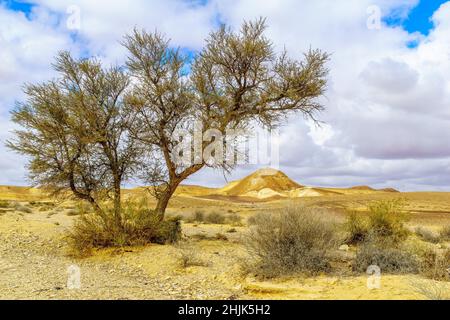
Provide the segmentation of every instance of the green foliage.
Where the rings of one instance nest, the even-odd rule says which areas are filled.
[[[409,233],[404,224],[407,220],[408,217],[405,211],[403,210],[404,204],[400,198],[396,200],[378,201],[370,204],[368,207],[368,214],[365,218],[362,213],[351,212],[348,216],[345,226],[348,235],[347,238],[347,243],[356,244],[366,241],[370,238],[370,241],[379,241],[383,242],[390,241],[393,243],[399,243],[406,239]]]
[[[352,212],[347,216],[347,220],[345,224],[345,228],[348,234],[347,243],[351,244],[355,244],[365,241],[369,233],[369,226],[367,221],[361,215],[361,213],[356,212]]]
[[[401,241],[406,239],[408,235],[408,230],[404,227],[404,223],[409,218],[404,210],[403,211],[404,203],[400,198],[395,200],[379,201],[369,204],[369,230],[372,236],[381,239],[390,239],[395,242]]]

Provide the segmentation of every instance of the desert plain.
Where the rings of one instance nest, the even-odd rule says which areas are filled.
[[[70,254],[64,237],[78,217],[78,202],[50,197],[45,191],[36,188],[4,186],[0,187],[0,299],[230,299],[324,299],[328,300],[345,299],[421,299],[448,298],[450,282],[433,280],[418,274],[381,274],[379,289],[368,288],[369,275],[352,270],[352,260],[356,249],[352,246],[341,246],[335,250],[340,254],[339,266],[331,273],[310,276],[298,274],[270,279],[263,279],[242,272],[242,265],[248,257],[245,245],[251,217],[262,212],[275,214],[287,206],[298,205],[325,209],[338,223],[344,223],[349,210],[365,216],[368,203],[382,200],[403,199],[409,218],[405,226],[413,232],[418,226],[437,233],[439,229],[450,223],[450,193],[428,192],[403,193],[393,189],[376,190],[366,186],[351,187],[346,189],[306,187],[290,179],[282,173],[271,169],[258,171],[250,176],[219,189],[185,185],[180,187],[171,201],[167,214],[182,216],[182,240],[179,244],[97,249],[88,257],[75,257]],[[427,246],[436,250],[442,250],[450,246],[449,242],[427,243],[413,234],[408,240],[412,245]],[[72,265],[80,268],[81,286],[75,289],[68,287],[68,271]],[[132,201],[149,196],[144,188],[124,190],[126,200]],[[227,218],[222,221],[196,221],[193,217],[212,213]],[[149,206],[155,205],[154,200],[149,197]]]

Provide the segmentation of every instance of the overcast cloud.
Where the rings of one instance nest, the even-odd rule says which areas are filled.
[[[367,28],[368,8],[375,4],[379,6],[384,16],[406,17],[409,11],[417,4],[418,0],[352,0],[334,1],[288,0],[266,1],[254,0],[166,1],[96,1],[36,0],[32,12],[28,15],[7,8],[6,4],[0,5],[0,150],[0,184],[26,184],[25,159],[4,149],[4,142],[10,135],[9,111],[17,100],[22,99],[21,87],[24,82],[34,82],[49,79],[54,75],[50,67],[57,50],[68,49],[78,56],[97,55],[108,63],[122,63],[125,56],[124,50],[118,43],[123,35],[134,27],[163,31],[173,40],[173,44],[191,50],[199,50],[209,31],[223,22],[236,29],[244,19],[267,17],[269,26],[267,33],[279,51],[285,46],[292,57],[300,57],[309,47],[320,48],[332,53],[330,81],[325,104],[327,109],[319,118],[327,124],[319,128],[305,122],[302,117],[293,117],[281,130],[281,169],[300,183],[310,185],[333,186],[371,185],[375,187],[394,187],[405,191],[422,190],[450,190],[450,0],[431,16],[435,27],[427,36],[417,33],[412,34],[399,27],[382,24],[380,29]],[[217,186],[225,184],[222,173],[205,170],[190,179],[190,183]],[[68,9],[74,2],[80,8],[81,30],[67,29]],[[239,178],[255,169],[251,166],[239,168],[229,179]]]

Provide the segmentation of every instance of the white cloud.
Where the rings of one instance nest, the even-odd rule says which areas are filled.
[[[284,0],[272,1],[247,0],[209,1],[205,6],[199,1],[170,0],[166,1],[76,1],[81,11],[81,28],[76,34],[66,29],[67,8],[74,1],[37,0],[38,5],[31,20],[0,7],[0,97],[2,120],[14,100],[20,98],[20,84],[25,81],[38,81],[52,76],[49,66],[56,51],[66,47],[80,54],[86,53],[102,56],[106,62],[122,62],[124,51],[118,43],[124,34],[135,27],[151,30],[157,28],[168,35],[175,45],[199,50],[210,29],[217,25],[217,18],[237,28],[244,19],[253,19],[260,16],[268,17],[268,35],[279,50],[285,46],[293,57],[298,57],[311,46],[323,49],[333,54],[329,66],[331,70],[329,88],[325,102],[327,111],[320,116],[327,124],[322,130],[307,124],[301,117],[294,117],[283,129],[281,148],[282,168],[302,183],[318,185],[333,185],[372,184],[379,187],[392,186],[406,190],[429,189],[450,189],[450,41],[450,2],[442,6],[433,16],[435,28],[427,37],[417,34],[410,34],[399,27],[382,26],[380,30],[369,30],[366,25],[368,17],[367,9],[371,4],[379,5],[383,14],[404,18],[418,0],[357,0],[335,1]],[[207,170],[190,179],[193,183],[218,185],[224,182],[221,175]],[[17,173],[10,171],[0,178],[0,183],[17,182]],[[237,170],[231,178],[237,178],[255,168],[250,167]],[[413,40],[419,45],[411,49],[406,45]],[[9,165],[3,161],[0,166],[4,170]]]

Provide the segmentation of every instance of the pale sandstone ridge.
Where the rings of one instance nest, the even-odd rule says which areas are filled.
[[[273,169],[261,169],[241,180],[230,183],[229,185],[219,191],[220,194],[231,196],[240,196],[262,198],[260,199],[275,197],[287,197],[289,192],[304,187],[290,179],[287,175],[280,171]]]

